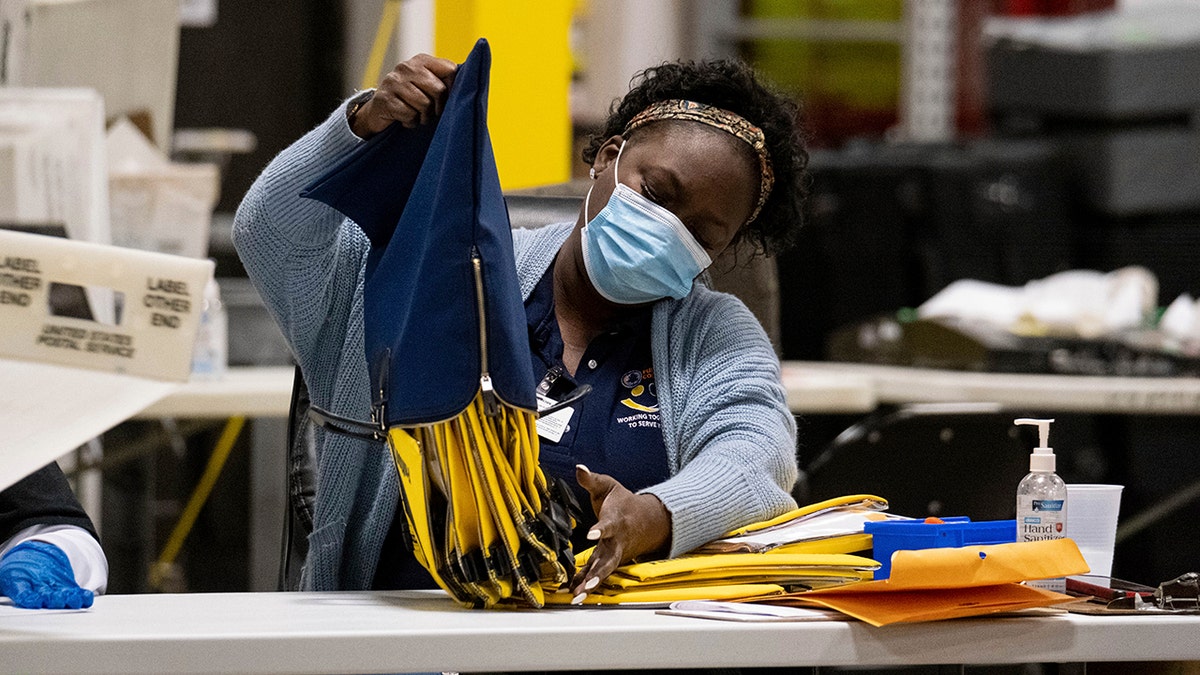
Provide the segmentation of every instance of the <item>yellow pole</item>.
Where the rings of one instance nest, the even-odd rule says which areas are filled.
[[[567,181],[570,176],[572,137],[569,103],[572,62],[569,44],[571,14],[578,0],[435,0],[435,54],[461,63],[479,37],[487,38],[493,54],[489,96],[489,129],[503,188],[507,190]]]
[[[150,569],[150,587],[157,589],[161,586],[164,576],[179,554],[188,535],[213,489],[225,463],[229,456],[246,421],[245,416],[234,416],[227,421],[202,475],[158,559]]]
[[[387,49],[398,20],[400,12],[400,0],[385,0],[385,3],[375,37],[362,78],[361,89],[369,89],[377,86],[383,74],[384,60],[387,55]]]

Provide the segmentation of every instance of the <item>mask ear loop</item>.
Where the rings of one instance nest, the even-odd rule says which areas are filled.
[[[618,151],[618,154],[614,161],[614,189],[619,185],[619,163],[620,157],[626,144],[626,140],[623,139],[622,143]]]
[[[618,174],[619,176],[619,160],[625,146],[626,142],[624,138],[618,152],[618,154],[614,161],[614,188],[619,185]],[[585,214],[585,225],[590,222],[590,196],[594,187],[594,183],[590,186],[585,198],[584,212]],[[594,181],[596,177],[594,166],[589,169],[589,177]]]
[[[590,196],[595,184],[593,182],[585,196],[584,215],[585,221],[584,228],[590,223],[591,218],[590,215]]]

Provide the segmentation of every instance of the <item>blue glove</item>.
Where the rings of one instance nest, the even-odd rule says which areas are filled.
[[[70,561],[64,552],[55,545],[39,541],[26,541],[10,549],[0,560],[0,593],[9,597],[17,607],[35,609],[39,608],[60,609],[67,608],[76,609],[90,607],[93,603],[94,595],[91,590],[83,589],[76,583]]]

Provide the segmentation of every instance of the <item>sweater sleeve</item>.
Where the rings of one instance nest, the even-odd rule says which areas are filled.
[[[309,378],[311,362],[322,354],[336,354],[343,346],[355,290],[361,284],[360,274],[369,245],[365,235],[350,221],[322,202],[299,197],[301,191],[362,141],[349,129],[344,102],[328,119],[277,155],[257,178],[236,211],[233,229],[234,244],[249,275]],[[320,388],[321,383],[309,381],[310,387]]]
[[[790,492],[797,477],[795,420],[786,404],[779,363],[767,337],[749,310],[731,295],[705,291],[670,311],[667,368],[655,367],[658,378],[665,369],[671,404],[663,408],[663,421],[675,473],[671,478],[644,491],[656,495],[672,515],[671,556],[676,556],[746,524],[773,517],[796,507]]]

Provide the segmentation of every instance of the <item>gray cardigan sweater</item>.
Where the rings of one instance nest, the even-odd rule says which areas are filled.
[[[736,527],[778,515],[795,506],[789,492],[796,478],[795,422],[786,405],[777,357],[757,320],[737,298],[697,285],[683,301],[662,300],[653,307],[650,344],[658,386],[661,423],[672,477],[643,491],[655,494],[672,514],[671,556],[681,554]],[[362,141],[348,129],[344,104],[324,122],[281,153],[262,172],[236,211],[233,240],[249,275],[287,339],[308,384],[313,402],[335,413],[358,419],[370,419],[370,388],[363,339],[363,280],[369,241],[354,224],[324,204],[297,196],[301,190]],[[301,584],[305,590],[367,589],[371,586],[383,541],[393,520],[399,492],[396,470],[384,445],[319,431],[314,526]],[[538,229],[513,231],[514,249],[521,290],[526,299],[553,260],[574,224],[563,223]]]

